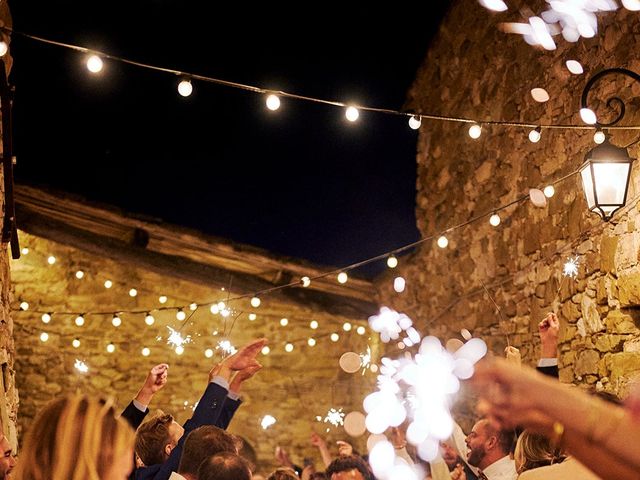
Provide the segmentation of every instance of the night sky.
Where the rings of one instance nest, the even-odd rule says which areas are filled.
[[[17,182],[80,194],[91,201],[111,204],[133,212],[324,265],[343,266],[370,257],[419,239],[415,224],[416,132],[408,128],[405,117],[363,112],[355,125],[345,121],[343,109],[286,98],[276,113],[266,110],[262,95],[194,81],[194,93],[188,98],[178,96],[176,76],[107,61],[103,72],[95,77],[86,70],[83,54],[13,36],[11,47],[14,63],[10,81],[17,87],[14,109],[14,148],[18,159]],[[93,2],[34,2],[10,0],[15,30],[99,50],[141,62],[247,84],[309,96],[399,110],[448,1],[430,2],[428,16],[397,5],[349,4],[349,14],[344,5],[305,4],[292,11],[274,3],[267,8],[236,2],[237,7],[203,7],[220,3],[176,0]]]

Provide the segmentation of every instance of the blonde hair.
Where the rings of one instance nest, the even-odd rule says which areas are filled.
[[[524,471],[561,462],[566,458],[562,454],[552,446],[550,440],[545,436],[524,430],[518,438],[515,449],[514,456],[517,474],[521,474]]]
[[[26,437],[16,470],[13,476],[14,480],[99,480],[104,477],[117,458],[133,447],[134,433],[130,426],[123,420],[117,417],[111,402],[83,395],[72,395],[51,401],[37,416]]]

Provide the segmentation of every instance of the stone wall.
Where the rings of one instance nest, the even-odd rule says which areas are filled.
[[[446,249],[436,247],[436,237],[422,244],[413,254],[401,259],[397,271],[390,271],[377,282],[383,302],[409,314],[427,332],[444,339],[459,337],[463,327],[486,340],[493,352],[500,354],[508,342],[520,349],[526,362],[534,364],[538,354],[537,323],[552,309],[561,319],[559,354],[562,381],[595,387],[623,396],[640,370],[640,248],[640,203],[640,175],[636,163],[632,177],[627,208],[607,224],[588,211],[577,174],[557,184],[555,193],[545,208],[536,208],[527,200],[500,213],[503,222],[495,228],[488,221],[493,209],[517,199],[532,187],[542,187],[578,169],[587,151],[594,147],[593,130],[572,131],[543,129],[539,143],[528,141],[529,128],[484,125],[480,139],[469,138],[466,124],[423,120],[417,148],[417,225],[425,238],[486,213],[479,221],[447,233],[449,245]],[[599,32],[595,38],[570,44],[558,37],[558,49],[550,52],[527,45],[520,36],[499,31],[498,22],[523,20],[518,12],[491,13],[474,0],[461,0],[454,2],[411,88],[407,107],[415,111],[482,120],[508,120],[547,124],[583,124],[579,118],[580,94],[588,78],[603,68],[624,67],[640,73],[640,16],[625,10],[599,16]],[[615,75],[600,82],[590,95],[600,119],[612,118],[601,102],[616,93],[627,102],[626,125],[640,125],[639,84]],[[576,280],[561,275],[565,260],[579,255],[580,267]],[[614,131],[611,143],[624,146],[638,139],[635,132]],[[399,272],[407,279],[407,290],[400,295],[393,292],[391,278]],[[546,103],[535,103],[529,91],[537,86],[547,90],[551,99]],[[571,58],[581,62],[586,73],[572,76],[563,63]],[[483,289],[483,283],[500,308],[500,315]],[[640,150],[636,144],[630,147],[631,156],[638,157]],[[544,2],[538,2],[530,8],[540,12]]]
[[[138,310],[202,303],[227,296],[219,288],[178,280],[110,260],[21,232],[21,241],[30,253],[12,264],[14,283],[14,309],[23,301],[29,302],[29,310],[15,312],[18,380],[21,392],[20,429],[25,430],[39,409],[53,397],[77,390],[87,393],[113,396],[122,408],[133,398],[150,367],[164,361],[170,365],[168,386],[159,393],[151,406],[173,414],[183,422],[206,385],[207,374],[214,362],[221,358],[218,351],[213,358],[205,358],[205,350],[226,337],[238,346],[253,338],[264,336],[270,340],[271,353],[258,359],[265,367],[246,387],[243,404],[229,429],[249,440],[258,453],[261,473],[269,473],[276,445],[283,445],[300,465],[304,457],[315,458],[320,468],[320,458],[308,441],[312,430],[326,435],[329,442],[346,438],[342,428],[334,428],[326,434],[326,424],[317,422],[316,416],[325,416],[330,407],[343,408],[345,413],[360,408],[362,398],[371,388],[375,375],[345,374],[338,366],[339,356],[347,350],[364,351],[369,342],[368,336],[356,333],[355,326],[366,324],[366,318],[344,318],[292,302],[277,294],[264,296],[255,321],[249,321],[244,304],[230,303],[237,312],[244,311],[235,322],[210,313],[208,308],[200,308],[187,319],[183,334],[192,336],[193,343],[186,345],[184,354],[178,356],[166,343],[169,325],[176,329],[184,324],[176,319],[176,309],[154,313],[155,325],[146,326],[143,313],[121,313],[122,326],[112,326],[112,312]],[[43,312],[85,312],[104,311],[105,315],[85,314],[86,323],[80,328],[74,322],[76,315],[55,313],[46,325],[41,318]],[[264,432],[259,422],[265,414],[273,415],[278,422]],[[90,370],[82,374],[74,366],[76,359],[84,361]],[[341,329],[344,321],[351,321],[355,328],[348,333]],[[286,341],[295,342],[294,352],[286,353],[284,347]],[[332,342],[328,336],[339,331],[340,341]],[[140,352],[146,345],[152,354],[145,358]],[[282,316],[290,319],[287,327],[279,326]],[[306,345],[309,337],[317,338],[317,346]],[[139,290],[135,298],[128,295],[130,287]],[[320,323],[316,331],[310,328],[310,320]],[[159,304],[161,294],[169,297],[166,304]],[[110,290],[103,287],[106,280],[114,282]],[[354,443],[362,449],[364,439],[355,439]],[[113,353],[106,352],[110,342],[116,347]],[[47,258],[55,255],[56,262],[49,266]],[[78,349],[72,346],[73,339],[81,341]],[[85,274],[81,280],[75,276],[80,269]],[[46,342],[39,339],[42,333],[49,334]]]

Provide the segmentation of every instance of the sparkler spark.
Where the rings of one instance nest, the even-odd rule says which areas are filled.
[[[579,257],[570,257],[564,265],[563,271],[563,275],[571,278],[575,278],[578,274],[579,262]]]
[[[261,423],[261,427],[265,430],[276,423],[276,419],[272,416],[270,415],[266,415],[262,418]]]
[[[390,340],[396,340],[400,338],[402,332],[406,332],[407,336],[403,341],[408,338],[411,345],[416,344],[420,342],[420,336],[416,330],[412,327],[413,323],[411,319],[406,315],[383,306],[380,310],[379,314],[369,317],[369,324],[372,330],[379,333],[382,341],[387,344]]]
[[[84,373],[88,373],[89,369],[88,365],[84,362],[78,359],[76,359],[74,365],[74,366],[79,372]]]
[[[218,342],[217,347],[217,348],[222,350],[225,355],[232,355],[236,353],[237,349],[233,346],[229,340],[223,340]]]
[[[342,408],[336,410],[335,408],[331,408],[327,413],[324,419],[324,423],[329,423],[336,427],[344,425],[344,419],[345,415],[342,410]]]
[[[367,346],[367,349],[365,353],[360,354],[360,358],[361,366],[363,370],[363,373],[370,367],[371,363],[371,350],[370,346]]]
[[[171,345],[175,347],[182,347],[184,344],[191,343],[192,340],[190,336],[183,337],[180,333],[169,326],[166,326],[170,333],[169,337],[167,339],[167,344]]]

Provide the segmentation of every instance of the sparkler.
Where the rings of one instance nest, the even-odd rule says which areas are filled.
[[[579,257],[575,256],[577,257],[572,257],[568,258],[566,263],[564,264],[563,273],[564,277],[576,278],[578,273],[579,265]]]
[[[229,340],[223,340],[218,342],[217,347],[217,348],[222,350],[225,355],[226,356],[235,354],[238,350],[233,346]]]
[[[74,366],[79,372],[84,373],[88,373],[89,369],[88,365],[84,362],[78,359],[76,359],[74,365]]]
[[[264,430],[268,429],[271,426],[275,424],[277,420],[273,416],[269,415],[265,415],[262,419],[261,421],[261,425],[263,429]]]
[[[190,335],[183,337],[180,332],[175,330],[171,326],[166,326],[170,333],[169,337],[167,339],[167,344],[177,348],[177,347],[181,347],[185,344],[191,343],[192,340]]]

